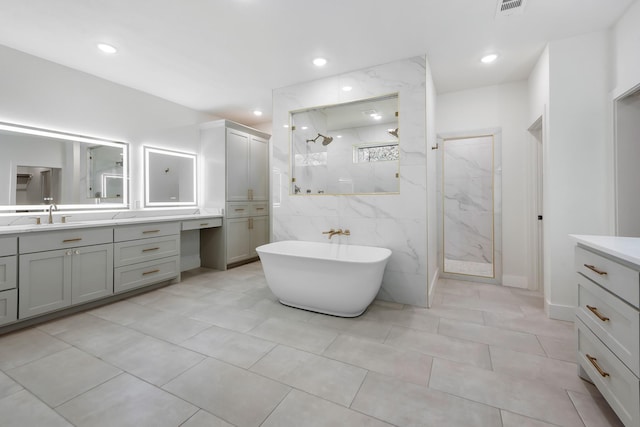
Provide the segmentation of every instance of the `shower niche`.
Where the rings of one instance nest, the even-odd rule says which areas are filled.
[[[398,122],[398,94],[393,94],[369,99],[290,112],[291,160],[291,179],[290,195],[361,194],[399,193],[399,137],[401,132]]]
[[[495,130],[466,134],[453,134],[439,137],[438,145],[439,209],[440,227],[439,240],[442,277],[465,279],[500,284],[501,280],[501,181],[500,131]]]

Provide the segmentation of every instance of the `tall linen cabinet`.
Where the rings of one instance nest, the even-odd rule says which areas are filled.
[[[256,259],[257,255],[255,248],[269,242],[269,143],[270,135],[260,131],[228,120],[218,120],[201,125],[201,147],[203,174],[203,193],[204,207],[217,208],[225,206],[224,236],[220,246],[219,255],[222,259],[217,264],[231,267]]]

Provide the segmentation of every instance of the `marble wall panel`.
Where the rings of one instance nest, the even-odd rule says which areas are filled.
[[[273,94],[274,110],[271,163],[273,169],[272,184],[273,241],[285,240],[328,241],[334,244],[352,244],[387,247],[393,252],[385,273],[379,299],[421,306],[427,306],[427,246],[426,119],[426,57],[421,56],[274,90]],[[290,132],[284,125],[289,124],[291,111],[382,96],[398,92],[400,137],[399,194],[326,195],[291,195]],[[322,232],[331,228],[351,229],[351,237],[337,236],[329,240]],[[388,173],[384,166],[373,166],[373,186],[377,186],[375,175]],[[340,89],[347,85],[352,87],[352,91],[346,92]],[[347,181],[341,185],[352,185]]]

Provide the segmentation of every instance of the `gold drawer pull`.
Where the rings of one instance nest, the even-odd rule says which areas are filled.
[[[148,252],[158,250],[161,248],[159,247],[153,247],[155,248],[151,248],[143,249],[142,252]]]
[[[68,243],[81,241],[83,239],[81,238],[74,238],[70,239],[65,239],[64,238],[63,243]]]
[[[587,359],[589,360],[594,367],[602,377],[608,377],[611,375],[610,374],[604,371],[599,365],[596,358],[591,356],[588,354],[586,354]]]
[[[243,211],[246,209],[242,208],[235,208],[236,213],[237,212]]]
[[[210,223],[201,223],[200,226],[206,226]]]
[[[263,207],[260,207],[256,208],[256,210],[264,210],[264,208]]]
[[[154,269],[156,270],[153,270],[145,272],[142,273],[143,277],[145,275],[153,274],[156,273],[160,271],[159,269]]]
[[[146,230],[141,233],[143,234],[147,234],[160,232],[160,230],[158,229],[154,230]]]
[[[597,317],[602,321],[605,322],[611,320],[607,317],[602,315],[597,308],[589,305],[586,305],[587,309],[588,309]]]
[[[585,264],[584,265],[585,267],[591,270],[599,275],[607,275],[607,272],[600,270],[593,265]]]

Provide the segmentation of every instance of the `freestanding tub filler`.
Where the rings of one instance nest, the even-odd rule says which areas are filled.
[[[268,286],[282,304],[294,307],[342,317],[356,317],[363,313],[376,296],[380,288],[385,267],[392,252],[385,248],[301,241],[281,241],[260,246],[256,249],[261,260]]]

